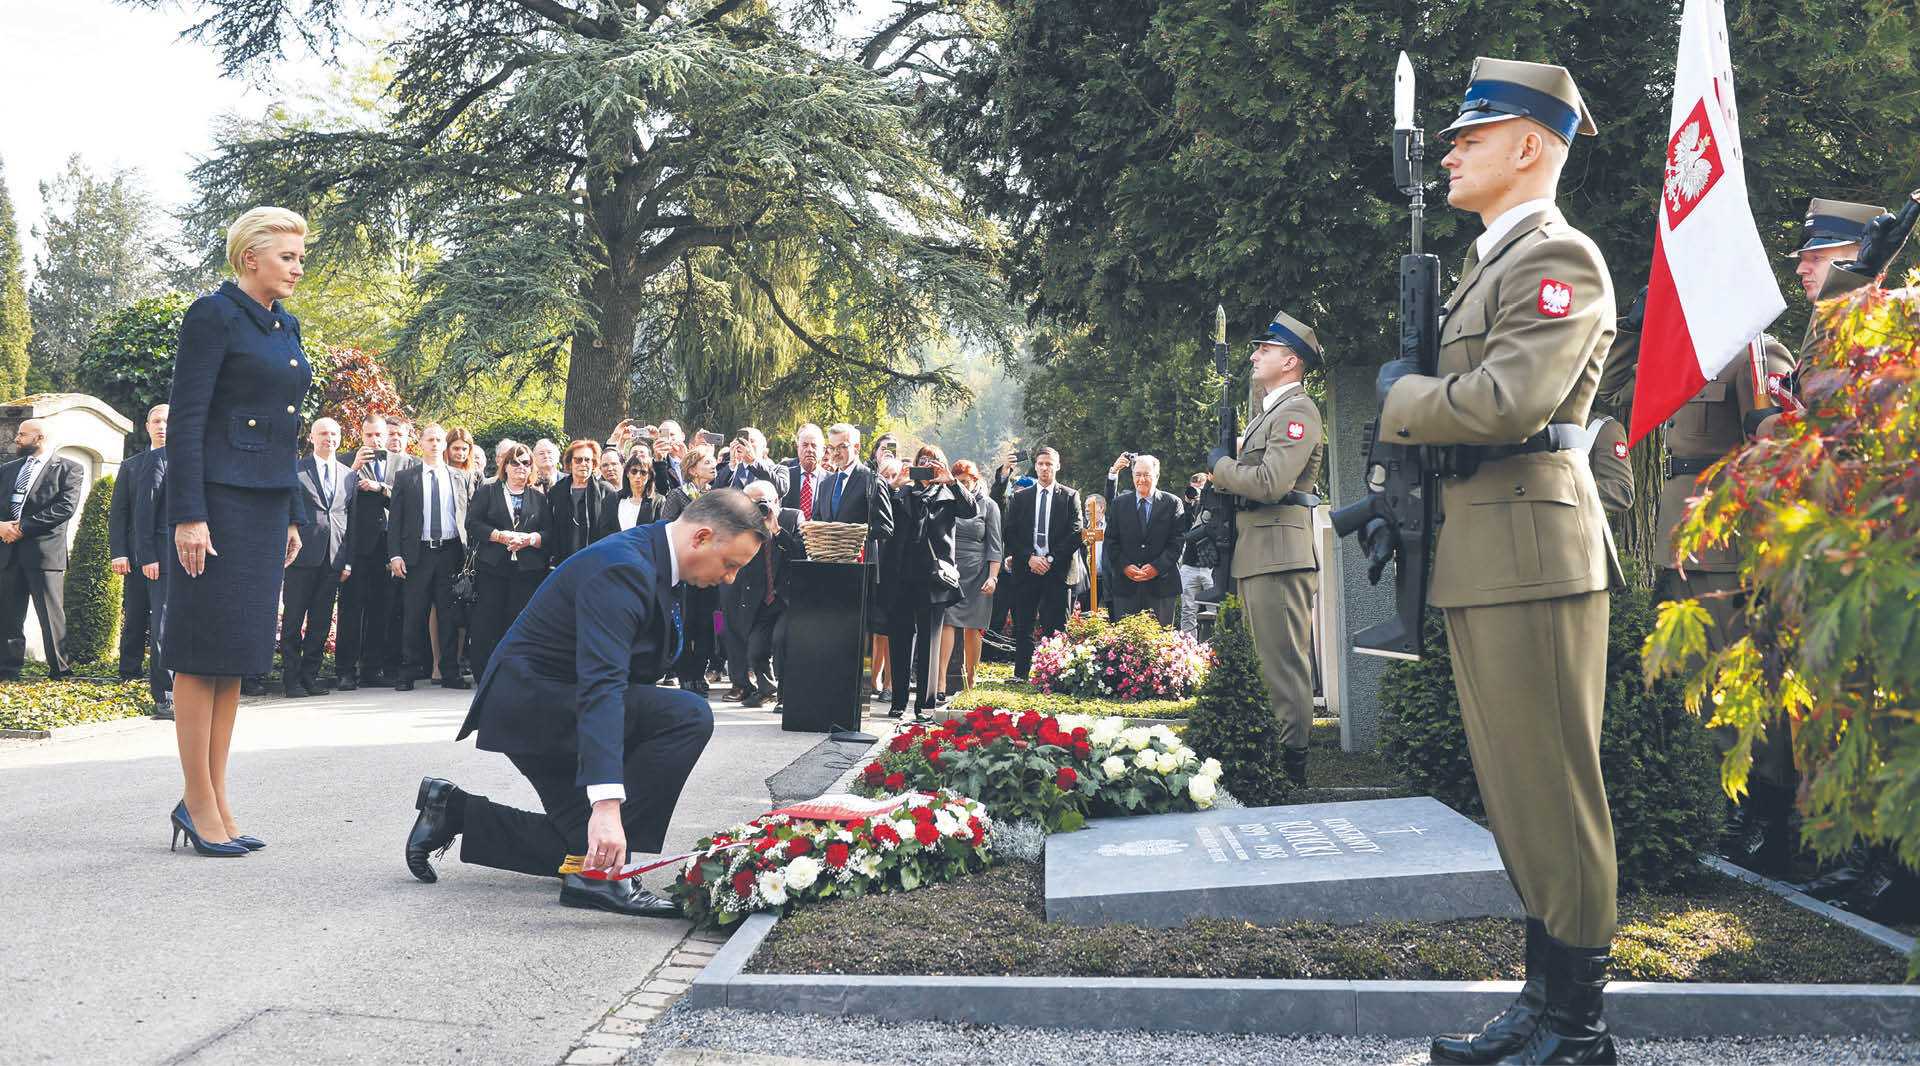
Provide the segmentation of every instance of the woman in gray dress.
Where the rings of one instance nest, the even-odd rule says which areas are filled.
[[[963,639],[963,672],[966,689],[972,689],[981,655],[983,630],[991,623],[992,605],[1004,554],[1000,509],[982,483],[977,466],[970,460],[960,459],[951,467],[958,488],[973,497],[977,510],[975,517],[959,519],[955,526],[955,562],[959,570],[962,599],[947,608],[940,644],[939,666],[934,676],[943,684],[946,679],[955,645]],[[945,703],[950,693],[941,692],[938,702]]]

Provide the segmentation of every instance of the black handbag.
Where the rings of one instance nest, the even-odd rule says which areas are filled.
[[[466,608],[477,603],[477,582],[475,570],[475,554],[471,550],[466,553],[462,570],[454,579],[451,586],[452,597],[457,607]]]

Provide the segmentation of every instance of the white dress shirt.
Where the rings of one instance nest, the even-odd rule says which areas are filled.
[[[1300,381],[1292,381],[1283,384],[1269,391],[1263,398],[1263,410],[1269,410],[1290,392],[1302,386]]]
[[[429,477],[437,479],[441,504],[441,539],[453,539],[462,535],[455,527],[453,483],[450,468],[443,463],[429,466],[423,462],[421,468],[422,475],[421,530],[422,539],[432,539],[432,500],[428,493],[433,483]]]
[[[1523,202],[1509,209],[1496,218],[1475,241],[1475,251],[1482,259],[1528,215],[1552,208],[1555,202],[1550,197]]]
[[[1059,488],[1057,483],[1051,486],[1036,486],[1036,509],[1034,531],[1034,541],[1036,554],[1050,554],[1053,534],[1050,517],[1051,493]],[[1047,516],[1047,542],[1043,545],[1040,541],[1040,533],[1043,516]]]
[[[587,785],[585,790],[590,804],[609,799],[625,802],[626,794],[624,784],[620,782]],[[670,563],[670,584],[676,588],[681,581],[676,548],[670,531],[666,537]]]

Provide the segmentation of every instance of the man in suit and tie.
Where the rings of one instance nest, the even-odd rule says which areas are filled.
[[[165,500],[168,453],[165,444],[167,404],[155,408],[162,413],[157,425],[150,414],[147,426],[154,447],[134,458],[140,460],[136,474],[126,474],[127,464],[123,464],[122,472],[137,487],[132,496],[131,565],[146,588],[149,609],[148,630],[150,636],[149,681],[154,704],[153,717],[163,720],[173,720],[172,673],[163,666],[167,596],[166,564],[175,551],[172,523],[167,518]]]
[[[798,509],[781,507],[773,483],[755,481],[744,491],[763,509],[768,527],[768,540],[731,585],[722,589],[722,610],[725,617],[728,658],[736,696],[746,707],[760,707],[777,694],[778,676],[774,661],[777,652],[776,635],[785,613],[785,585],[789,561],[807,557],[799,532],[801,513]]]
[[[387,571],[387,531],[394,462],[386,447],[385,419],[379,413],[368,413],[361,422],[361,445],[350,468],[356,479],[349,505],[346,575],[340,592],[336,662],[340,691],[354,691],[362,684],[373,686],[391,684],[393,679],[384,669],[384,650],[394,635],[390,631],[392,580]]]
[[[25,656],[24,621],[30,599],[40,625],[49,680],[60,680],[72,676],[63,652],[65,625],[63,592],[68,553],[67,528],[78,509],[85,475],[78,463],[54,456],[40,419],[27,419],[17,428],[15,441],[18,457],[0,467],[0,521],[0,680],[18,680]]]
[[[430,609],[437,617],[441,686],[456,689],[471,688],[459,669],[452,583],[465,564],[466,508],[475,488],[465,472],[454,470],[444,462],[445,430],[436,423],[428,423],[420,432],[421,458],[396,474],[388,531],[389,572],[402,583],[404,663],[395,691],[412,691],[415,680],[430,677],[434,666],[426,627]]]
[[[581,871],[618,871],[632,852],[658,853],[684,783],[711,735],[714,720],[707,700],[692,692],[658,686],[686,636],[675,586],[713,587],[727,583],[755,556],[768,534],[760,509],[742,492],[720,489],[702,493],[675,520],[633,527],[575,554],[545,581],[494,652],[458,738],[477,732],[478,748],[505,753],[538,793],[545,813],[524,812],[463,791],[444,779],[424,778],[415,803],[420,813],[405,845],[407,867],[422,882],[438,881],[431,857],[460,837],[462,862],[545,877],[561,874],[561,904],[638,916],[674,917],[679,908],[629,881],[581,877]]]
[[[1176,496],[1156,489],[1161,465],[1155,456],[1128,453],[1121,456],[1108,476],[1105,551],[1111,586],[1111,617],[1116,620],[1137,613],[1152,613],[1162,625],[1174,625],[1180,590],[1178,565],[1185,527],[1183,502]],[[1131,466],[1131,492],[1118,492],[1118,474],[1125,466]]]
[[[159,656],[159,611],[154,600],[159,596],[157,578],[149,578],[141,565],[139,543],[145,531],[140,522],[139,497],[147,496],[146,514],[151,517],[154,498],[160,490],[165,463],[164,452],[168,406],[160,403],[149,410],[144,424],[151,447],[124,460],[118,472],[110,501],[109,535],[112,572],[123,576],[123,616],[119,646],[119,676],[123,681],[148,676],[157,715],[170,700],[171,676],[161,666]],[[148,662],[149,645],[153,654]]]
[[[1055,448],[1039,448],[1033,459],[1035,484],[1012,494],[1002,528],[1009,559],[1005,570],[1011,577],[1014,590],[1014,617],[1016,648],[1015,678],[1024,681],[1028,675],[1035,643],[1035,623],[1048,635],[1065,628],[1073,557],[1082,550],[1082,514],[1078,492],[1058,483],[1059,456]]]
[[[781,499],[781,507],[799,510],[805,518],[813,518],[814,502],[820,498],[822,486],[830,473],[825,461],[825,440],[819,426],[808,422],[796,432],[795,443],[796,457],[783,462],[787,475],[787,487]]]
[[[389,566],[382,566],[382,574],[390,584],[388,627],[390,639],[380,650],[383,656],[382,671],[394,680],[396,689],[405,672],[403,663],[406,635],[403,628],[405,616],[404,580],[393,578]],[[390,459],[389,475],[397,486],[399,474],[419,463],[421,459],[413,453],[415,426],[403,415],[391,414],[386,417],[387,442]],[[424,640],[429,639],[425,622],[418,627],[418,636]]]
[[[301,550],[286,570],[281,625],[281,660],[284,695],[294,699],[326,691],[318,675],[340,585],[349,578],[348,542],[349,508],[357,493],[358,474],[336,458],[342,432],[335,419],[324,417],[315,420],[309,432],[312,454],[297,464],[296,479],[307,500],[309,521],[300,528]]]
[[[783,496],[789,484],[785,466],[773,463],[768,457],[768,448],[765,436],[758,428],[748,426],[740,429],[731,442],[729,461],[718,468],[712,483],[712,487],[730,487],[742,489],[754,481],[771,481]]]

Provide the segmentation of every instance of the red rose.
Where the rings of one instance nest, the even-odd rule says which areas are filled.
[[[905,777],[903,773],[897,771],[886,776],[884,781],[884,785],[888,790],[897,791],[903,788],[905,784]]]
[[[915,838],[922,846],[931,846],[939,840],[939,832],[930,821],[919,823],[915,830]]]
[[[1033,736],[1039,729],[1041,718],[1036,712],[1028,711],[1021,715],[1017,723],[1017,729],[1022,735]]]
[[[911,739],[907,734],[903,733],[894,736],[889,744],[890,750],[895,753],[905,753],[911,745]]]
[[[756,853],[763,854],[772,849],[778,846],[780,842],[777,838],[769,836],[761,838],[753,843],[752,848]]]
[[[863,775],[868,785],[879,785],[884,779],[886,771],[882,764],[876,761],[868,764],[863,771]]]
[[[1060,767],[1056,772],[1054,780],[1057,788],[1063,791],[1069,791],[1073,789],[1077,781],[1077,773],[1072,767]]]
[[[898,844],[902,841],[899,834],[890,823],[884,822],[875,825],[872,835],[874,839],[883,844]]]
[[[911,816],[917,824],[930,824],[935,820],[932,808],[925,806],[911,808]]]
[[[867,828],[869,824],[869,820],[865,818],[858,818],[846,824],[848,829],[856,833]]]
[[[930,765],[935,768],[939,768],[941,752],[937,749],[926,753],[926,757]]]
[[[930,737],[921,744],[921,750],[924,755],[932,756],[938,753],[941,749],[942,745],[939,739]]]
[[[682,879],[688,886],[699,886],[703,884],[703,875],[700,864],[696,862],[682,874]]]
[[[755,877],[751,870],[743,868],[733,876],[731,886],[735,894],[743,898],[750,896],[754,889]]]
[[[828,867],[837,869],[845,866],[850,856],[850,849],[847,843],[836,841],[829,844],[825,850],[825,862]]]
[[[1075,741],[1083,741],[1088,739],[1089,734],[1086,727],[1076,727],[1070,734]]]
[[[804,836],[795,836],[787,841],[785,850],[789,858],[794,858],[807,854],[814,849],[811,840]]]
[[[1073,749],[1076,755],[1083,759],[1090,758],[1091,752],[1091,744],[1084,740],[1076,740],[1073,745]]]

